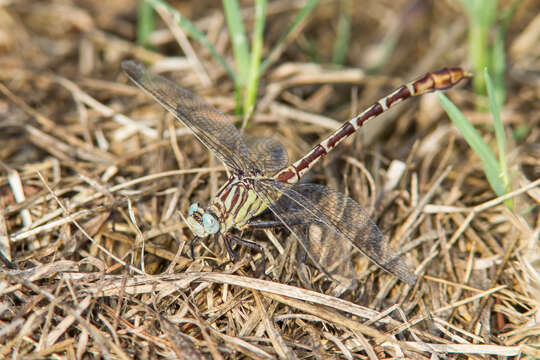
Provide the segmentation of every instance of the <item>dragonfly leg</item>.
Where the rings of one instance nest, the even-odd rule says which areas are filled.
[[[286,225],[282,222],[278,220],[252,220],[246,224],[247,228],[252,230],[257,229],[262,229],[279,228],[286,227]],[[288,225],[293,226],[297,225],[306,224],[307,223],[303,221],[299,219],[300,220],[294,221],[288,221]]]
[[[224,237],[223,238],[226,250],[227,250],[229,257],[232,262],[236,262],[237,258],[237,254],[235,252],[232,248],[231,244],[231,240],[233,240],[234,235],[230,234],[226,234],[222,236]]]
[[[236,253],[232,249],[229,242],[233,241],[243,246],[245,246],[255,250],[261,253],[262,259],[261,261],[262,265],[262,275],[265,276],[266,270],[266,260],[264,250],[260,245],[254,242],[243,239],[237,236],[232,234],[224,235],[225,245],[232,259],[236,260]]]
[[[191,259],[193,260],[195,259],[194,252],[194,247],[193,243],[197,240],[199,240],[199,237],[196,236],[189,240],[186,245],[190,248]]]

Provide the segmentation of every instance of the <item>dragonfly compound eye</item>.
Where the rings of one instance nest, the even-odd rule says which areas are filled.
[[[195,203],[191,204],[188,210],[188,216],[190,216],[199,209],[199,205],[198,203]]]
[[[204,213],[202,217],[202,222],[205,230],[210,234],[214,234],[218,232],[219,230],[219,223],[215,218],[215,217],[210,214],[206,213]]]
[[[207,236],[208,235],[203,226],[200,222],[200,217],[197,219],[190,215],[186,220],[186,222],[188,226],[195,236],[200,237],[202,238]]]

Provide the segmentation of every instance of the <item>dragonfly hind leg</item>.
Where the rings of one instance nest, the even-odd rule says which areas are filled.
[[[264,250],[260,245],[254,242],[243,239],[235,235],[231,234],[224,234],[223,239],[229,256],[234,263],[237,259],[237,255],[231,246],[231,242],[235,242],[243,246],[245,246],[255,250],[261,253],[262,261],[261,259],[262,269],[262,275],[265,276],[266,272],[266,260]]]
[[[252,230],[259,229],[264,229],[283,228],[289,226],[293,226],[307,224],[307,222],[301,220],[293,221],[288,221],[286,226],[282,221],[276,220],[251,220],[246,226],[247,228]]]

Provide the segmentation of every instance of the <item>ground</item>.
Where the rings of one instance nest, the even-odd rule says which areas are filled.
[[[506,137],[509,184],[506,197],[497,196],[487,180],[482,162],[444,112],[435,93],[405,102],[364,126],[356,136],[345,141],[306,175],[306,180],[343,192],[361,204],[419,279],[413,287],[376,267],[360,253],[333,247],[330,251],[354,270],[355,278],[342,288],[299,255],[300,247],[286,229],[244,232],[242,236],[264,247],[267,263],[266,276],[261,276],[261,253],[236,245],[237,260],[231,263],[222,242],[211,239],[189,243],[193,236],[182,219],[193,201],[207,204],[227,177],[225,167],[181,124],[129,82],[119,63],[133,58],[194,92],[244,126],[245,133],[278,139],[294,162],[341,124],[402,84],[445,66],[472,69],[468,41],[469,21],[461,2],[425,1],[321,1],[298,30],[287,38],[260,79],[256,107],[248,116],[235,115],[235,84],[208,49],[159,16],[148,48],[135,43],[137,1],[6,1],[0,2],[0,358],[234,358],[429,358],[434,354],[450,358],[510,356],[540,357],[539,325],[540,283],[540,179],[540,6],[533,0],[519,2],[504,34],[506,100],[501,115]],[[221,2],[169,1],[204,34],[233,70],[236,65]],[[475,94],[469,79],[446,92],[496,154],[497,144],[485,98]],[[269,3],[262,51],[264,60],[279,41],[304,2],[275,0]],[[350,35],[341,65],[331,64],[340,15],[350,15]],[[253,25],[253,3],[244,1],[241,12],[250,35]],[[514,3],[503,1],[498,6],[505,10]]]

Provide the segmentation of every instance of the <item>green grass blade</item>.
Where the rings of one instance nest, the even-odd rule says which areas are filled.
[[[492,82],[492,91],[493,91],[499,107],[503,106],[506,96],[505,76],[506,70],[506,58],[504,42],[504,35],[503,30],[500,26],[495,33],[493,44],[491,64],[491,70],[494,75],[494,82]],[[485,69],[485,76],[487,73],[487,69]]]
[[[500,116],[500,103],[495,90],[493,82],[486,67],[484,74],[487,87],[490,111],[492,115],[496,137],[499,157],[499,164],[501,172],[499,176],[500,176],[507,192],[509,191],[510,180],[509,179],[508,168],[506,156],[506,138],[504,128]]]
[[[154,8],[161,7],[172,15],[175,20],[184,31],[191,37],[209,50],[212,55],[225,70],[234,81],[236,82],[237,75],[235,73],[229,66],[225,60],[217,51],[204,34],[195,27],[195,25],[175,9],[168,5],[165,1],[161,0],[148,0],[146,1],[154,7]]]
[[[486,176],[491,187],[498,196],[505,194],[506,188],[500,177],[501,172],[499,164],[491,150],[474,128],[457,107],[442,93],[437,93],[440,102],[450,118],[474,152],[479,156],[483,163]]]
[[[499,107],[502,107],[506,99],[506,87],[505,83],[506,67],[505,35],[518,6],[523,0],[514,0],[513,3],[506,7],[502,12],[500,22],[496,29],[494,36],[490,62],[491,66],[489,70],[492,76],[496,97],[499,102]]]
[[[137,19],[137,43],[142,46],[146,48],[150,48],[149,39],[151,34],[155,28],[155,14],[152,6],[148,2],[147,0],[138,0]]]
[[[274,47],[270,52],[268,56],[262,63],[260,67],[259,74],[264,73],[268,67],[275,59],[275,54],[277,54],[290,34],[294,32],[312,11],[317,4],[319,0],[308,0],[304,6],[298,13],[293,20],[291,24]]]
[[[237,82],[243,88],[247,78],[249,62],[249,52],[247,38],[242,19],[241,10],[237,0],[223,0],[223,4],[225,12],[225,16],[228,27],[233,48],[236,71],[238,75]]]
[[[492,80],[487,68],[485,68],[484,72],[488,93],[489,106],[491,114],[492,114],[497,141],[499,156],[499,160],[501,164],[501,168],[504,162],[502,160],[505,156],[506,148],[504,128],[500,116],[500,104],[496,98],[495,88]]]
[[[249,53],[247,37],[242,19],[241,10],[237,0],[223,0],[223,4],[225,11],[225,16],[233,48],[237,77],[235,80],[235,101],[236,105],[235,112],[242,115],[243,111],[242,103],[245,96],[245,88],[248,76],[249,60]]]
[[[469,34],[468,36],[469,54],[474,74],[478,75],[482,73],[484,68],[489,66],[490,55],[489,38],[489,32],[496,20],[497,14],[497,0],[461,0],[467,12],[469,20]],[[483,76],[475,76],[473,79],[473,88],[476,94],[486,94],[485,82]]]
[[[267,0],[257,0],[255,3],[255,19],[252,42],[252,49],[245,97],[244,100],[244,115],[250,114],[253,110],[257,94],[259,77],[259,68],[261,61],[263,45],[263,39],[266,16]]]
[[[349,46],[351,27],[351,18],[352,4],[351,0],[341,0],[340,5],[340,11],[337,29],[336,40],[333,48],[332,59],[332,63],[338,65],[342,65],[345,63],[347,52]]]

